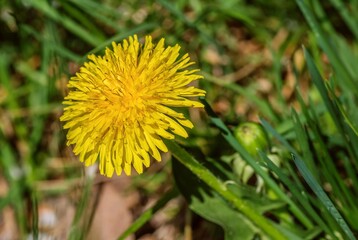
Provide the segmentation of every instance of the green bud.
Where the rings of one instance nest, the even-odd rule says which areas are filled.
[[[246,123],[241,123],[234,131],[234,135],[238,142],[253,156],[257,155],[257,150],[262,150],[260,151],[267,152],[269,149],[269,142],[267,134],[263,127],[259,123],[251,122],[244,122]]]

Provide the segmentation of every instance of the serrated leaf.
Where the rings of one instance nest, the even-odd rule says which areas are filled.
[[[187,200],[189,204],[190,209],[204,218],[222,227],[225,233],[225,240],[237,240],[235,239],[249,240],[253,238],[255,234],[259,233],[259,230],[245,217],[243,215],[236,211],[222,198],[205,184],[201,181],[178,161],[173,158],[172,164],[174,177],[178,188]]]

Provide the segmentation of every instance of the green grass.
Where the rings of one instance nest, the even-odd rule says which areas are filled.
[[[26,1],[0,1],[2,37],[0,43],[0,174],[8,185],[8,192],[0,198],[0,213],[8,206],[14,210],[20,240],[31,234],[36,238],[39,234],[38,223],[38,203],[51,196],[70,196],[73,182],[82,181],[81,196],[74,203],[76,211],[68,238],[73,239],[84,239],[90,228],[95,208],[87,213],[94,180],[85,176],[80,164],[67,165],[76,161],[65,144],[65,133],[58,119],[62,111],[61,103],[66,91],[66,83],[90,53],[100,54],[114,41],[118,42],[135,33],[141,38],[150,33],[156,41],[165,36],[167,44],[181,44],[183,52],[189,52],[204,77],[199,85],[207,91],[206,110],[193,119],[196,126],[188,139],[167,143],[173,154],[172,170],[168,164],[158,180],[146,193],[148,197],[163,186],[174,191],[162,196],[154,207],[147,210],[119,239],[137,232],[171,199],[177,197],[177,190],[187,201],[189,209],[206,221],[213,222],[222,229],[225,239],[253,239],[257,237],[279,239],[354,239],[358,231],[358,207],[356,203],[358,192],[358,114],[357,110],[358,71],[355,65],[358,61],[358,2],[337,0],[325,1],[236,1],[176,1],[162,0],[145,2],[141,1],[119,1],[69,0],[47,1],[30,0]],[[239,122],[260,120],[270,137],[271,151],[251,156],[236,140],[230,132]],[[250,182],[244,184],[233,169],[233,158],[255,170]],[[41,182],[53,180],[64,181],[57,189],[44,190],[38,187]],[[133,188],[145,188],[144,180],[136,184],[136,179],[149,178],[149,172],[139,177],[133,177]],[[238,71],[248,66],[254,67],[253,71],[238,80]],[[63,166],[56,169],[49,166],[58,158],[62,158]],[[256,182],[259,178],[264,181],[264,188],[258,192]],[[262,80],[272,87],[263,93]],[[280,159],[279,167],[273,163],[272,158]],[[194,182],[188,183],[179,177],[184,176]],[[296,62],[295,54],[305,56]],[[214,211],[215,206],[220,206],[224,211]],[[292,92],[288,97],[285,93],[290,87]],[[238,229],[243,232],[238,238]],[[295,81],[291,87],[289,81]]]

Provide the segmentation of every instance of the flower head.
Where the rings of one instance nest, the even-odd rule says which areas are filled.
[[[63,128],[68,129],[67,138],[67,145],[74,145],[73,151],[86,166],[93,165],[99,157],[99,168],[102,175],[111,177],[115,171],[118,176],[123,171],[130,176],[132,165],[139,174],[143,172],[143,165],[149,168],[151,156],[160,162],[161,158],[160,150],[167,153],[167,148],[161,138],[174,139],[175,135],[187,137],[188,135],[184,127],[192,128],[193,124],[181,113],[171,107],[204,107],[201,103],[187,98],[189,97],[204,96],[206,91],[187,85],[193,81],[203,77],[195,74],[198,70],[186,70],[192,63],[187,53],[179,58],[180,45],[165,47],[163,38],[156,45],[152,43],[151,36],[146,36],[144,45],[140,43],[136,35],[120,44],[112,43],[113,50],[106,48],[104,56],[89,55],[90,62],[86,62],[77,74],[71,78],[68,85],[69,93],[64,102],[66,106],[60,120],[66,122]]]

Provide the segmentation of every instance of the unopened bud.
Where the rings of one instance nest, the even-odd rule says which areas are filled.
[[[234,135],[237,140],[250,154],[254,156],[257,155],[257,150],[262,150],[260,151],[267,152],[269,149],[269,142],[267,134],[263,127],[258,123],[252,122],[247,122],[240,124],[234,131]]]

